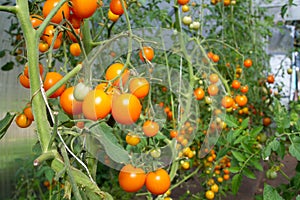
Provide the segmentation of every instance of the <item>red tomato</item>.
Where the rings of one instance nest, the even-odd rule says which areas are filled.
[[[122,15],[124,12],[124,10],[122,6],[121,0],[111,0],[110,5],[110,9],[112,12],[113,13],[116,15]],[[125,8],[127,8],[127,6],[126,1],[123,0]]]

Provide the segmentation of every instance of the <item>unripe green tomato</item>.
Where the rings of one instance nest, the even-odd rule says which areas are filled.
[[[288,70],[287,68],[287,73],[290,74],[292,74],[293,70],[294,69],[290,68]]]
[[[200,28],[200,22],[196,21],[195,20],[192,24],[192,29],[197,30]]]
[[[73,94],[75,99],[78,101],[83,101],[85,97],[89,92],[90,91],[90,87],[81,82],[79,83],[75,86]]]
[[[184,16],[182,20],[183,24],[188,25],[190,25],[192,22],[192,18],[189,16]]]
[[[154,148],[156,149],[152,149],[150,152],[150,155],[154,158],[159,158],[161,155],[161,150],[158,148]]]
[[[271,169],[268,169],[266,173],[266,177],[269,179],[276,179],[277,177],[277,172]]]

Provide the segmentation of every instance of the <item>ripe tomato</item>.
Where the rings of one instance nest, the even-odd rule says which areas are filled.
[[[201,88],[196,88],[194,91],[194,96],[195,96],[197,100],[202,100],[204,98],[205,94],[204,90]]]
[[[212,59],[214,54],[214,53],[210,51],[210,52],[207,53],[208,58]]]
[[[85,18],[91,17],[94,14],[98,7],[98,1],[96,0],[71,0],[72,8],[71,6],[72,11],[77,17],[82,19]]]
[[[34,121],[34,116],[33,116],[31,104],[29,104],[31,103],[27,104],[25,108],[24,107],[23,112],[29,120]]]
[[[209,79],[211,83],[217,83],[219,80],[219,78],[217,74],[213,73],[214,74],[210,74]]]
[[[234,103],[234,101],[232,97],[228,96],[224,96],[221,101],[221,103],[224,108],[228,108],[232,107],[232,106]]]
[[[26,128],[30,126],[32,122],[32,120],[28,119],[28,117],[23,113],[22,113],[18,115],[17,116],[15,120],[16,123],[18,127],[22,128]]]
[[[247,104],[248,100],[246,96],[244,95],[236,95],[235,100],[236,103],[241,107],[245,106]]]
[[[252,65],[252,60],[249,58],[248,58],[244,60],[244,65],[246,68],[250,68]]]
[[[147,137],[151,137],[155,136],[158,132],[159,131],[159,127],[158,123],[150,120],[146,120],[148,121],[145,121],[142,128],[144,133]]]
[[[73,93],[74,91],[74,87],[69,87],[61,94],[60,99],[60,105],[65,112],[70,115],[77,115],[82,113],[82,102],[75,100]]]
[[[63,78],[63,76],[57,72],[48,72],[45,77],[44,83],[44,87],[45,91],[46,91],[56,84],[59,81]],[[55,98],[61,95],[65,89],[66,85],[64,84],[59,88],[52,94],[51,94],[50,98]]]
[[[146,46],[142,48],[143,49],[139,51],[139,56],[142,61],[145,61],[144,57],[145,58],[149,61],[151,61],[154,57],[154,49],[153,51],[152,47],[148,46]]]
[[[206,199],[210,200],[214,199],[215,195],[213,191],[209,190],[207,191],[206,191],[205,195]]]
[[[215,54],[214,54],[212,58],[213,62],[217,63],[220,59],[219,55]]]
[[[146,181],[145,184],[148,191],[155,195],[158,195],[163,194],[169,190],[171,184],[170,177],[166,170],[162,169],[159,169],[153,172],[149,172],[146,177]]]
[[[19,81],[22,86],[26,88],[30,88],[30,82],[28,77],[23,74],[22,73],[19,77]]]
[[[82,35],[79,27],[78,29],[74,29],[75,34],[72,32],[67,30],[67,33],[68,37],[73,41],[71,42],[77,43],[78,42],[77,37],[77,35],[79,39],[80,37],[81,39]]]
[[[224,2],[224,6],[226,6],[230,5],[231,1],[232,0],[224,0],[223,4]]]
[[[112,106],[112,115],[113,117],[118,123],[128,125],[135,123],[139,118],[142,108],[142,106],[138,98],[134,95],[127,93],[123,93],[125,94],[119,94],[113,95]]]
[[[132,146],[135,146],[140,143],[140,137],[137,135],[133,133],[129,133],[127,134],[125,140],[126,138],[126,143]]]
[[[116,22],[119,18],[121,16],[114,14],[109,8],[108,15],[108,19],[114,22]]]
[[[263,120],[263,125],[265,126],[269,126],[271,123],[271,119],[268,117],[264,117]]]
[[[243,86],[241,86],[240,91],[243,93],[247,93],[249,89],[247,85]]]
[[[102,90],[92,90],[86,95],[83,101],[82,108],[83,113],[85,117],[85,118],[96,121],[96,120],[105,118],[110,112],[111,110],[111,100],[107,94]]]
[[[274,75],[272,74],[271,74],[267,76],[267,82],[271,84],[274,83],[275,79]]]
[[[30,20],[33,27],[33,28],[37,29],[35,28],[38,28],[43,21],[43,17],[39,15],[37,15],[33,14],[35,15],[30,15]]]
[[[40,52],[43,53],[47,51],[48,51],[49,47],[48,43],[44,42],[40,42],[38,47]]]
[[[25,65],[23,73],[26,77],[30,78],[29,75],[29,70],[28,65]],[[43,66],[40,62],[39,64],[39,71],[41,78],[43,75],[43,70],[44,72]]]
[[[181,166],[184,170],[188,170],[190,167],[190,163],[188,161],[184,161],[181,163]]]
[[[136,192],[140,190],[143,186],[145,184],[146,176],[146,175],[143,169],[134,167],[130,164],[128,164],[123,167],[120,172],[119,175],[118,179],[120,187],[125,191],[128,192]]]
[[[80,56],[81,52],[81,48],[79,44],[80,43],[72,43],[70,46],[70,53],[74,56]]]
[[[170,137],[172,138],[176,138],[178,136],[178,132],[175,130],[171,130],[170,133]]]
[[[217,184],[213,184],[211,187],[211,191],[214,191],[212,192],[217,193],[219,190],[219,186]]]
[[[72,25],[73,29],[80,29],[82,22],[82,18],[77,17],[76,15],[72,14],[71,16],[70,14],[70,19],[69,20]]]
[[[59,24],[63,19],[64,16],[68,20],[70,16],[70,10],[67,2],[63,4],[63,5],[53,17],[51,20],[51,22]],[[48,0],[44,3],[43,10],[43,15],[45,19],[48,15],[60,1],[61,0]]]
[[[182,8],[182,12],[188,12],[190,10],[188,5],[183,5]]]
[[[129,83],[129,89],[132,94],[139,98],[143,98],[148,95],[150,87],[150,85],[146,78],[140,77],[141,78],[135,77],[137,78],[132,78]]]
[[[125,64],[119,63],[115,63],[111,65],[110,65],[106,71],[105,77],[107,81],[113,80],[113,85],[118,86],[120,81],[122,81],[122,83],[124,86],[129,77],[129,71],[130,70],[126,69],[123,70]],[[122,73],[122,75],[120,74]]]
[[[45,28],[42,38],[43,42],[44,40],[50,47],[52,43],[54,38],[56,29],[55,28],[53,25],[49,25]],[[58,33],[56,40],[55,39],[53,48],[55,49],[59,48],[62,42],[61,37],[62,39],[62,32]]]
[[[217,95],[219,90],[217,85],[216,84],[212,84],[208,86],[208,91],[209,95],[213,96]]]
[[[181,5],[185,5],[190,1],[188,0],[177,0],[178,4]]]
[[[237,80],[233,80],[231,86],[233,89],[239,89],[241,85],[241,83]]]
[[[112,12],[113,13],[116,15],[122,15],[124,12],[124,10],[122,6],[121,0],[111,0],[110,5],[110,9]],[[126,9],[127,7],[126,1],[123,0],[123,2]]]

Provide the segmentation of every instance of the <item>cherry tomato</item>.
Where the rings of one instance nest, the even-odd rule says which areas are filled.
[[[247,93],[249,89],[247,85],[243,86],[241,86],[240,91],[243,93]]]
[[[158,131],[159,131],[159,127],[158,123],[150,120],[146,120],[148,121],[145,121],[142,128],[144,133],[147,137],[153,137],[153,136],[157,135]]]
[[[210,200],[214,199],[215,195],[213,191],[209,190],[207,191],[206,191],[205,195],[206,199]]]
[[[78,29],[74,29],[75,34],[72,32],[68,30],[67,29],[67,33],[68,37],[73,41],[71,42],[78,43],[78,41],[77,37],[80,38],[82,37],[82,35],[79,27]]]
[[[154,51],[150,46],[146,46],[142,48],[143,49],[139,51],[139,56],[142,61],[145,61],[144,57],[145,55],[145,58],[149,61],[151,61],[154,57]]]
[[[30,126],[32,122],[32,120],[28,119],[28,117],[23,113],[22,113],[18,115],[17,116],[15,120],[16,123],[18,127],[22,128],[26,128]]]
[[[65,89],[63,93],[61,94],[60,99],[60,105],[65,112],[70,115],[77,115],[82,113],[82,102],[75,100],[73,93],[74,91],[74,87],[70,87],[66,89]]]
[[[26,88],[30,88],[30,82],[28,77],[23,74],[22,73],[19,77],[19,81],[22,86]]]
[[[166,170],[162,169],[159,169],[153,172],[149,172],[146,177],[146,181],[145,184],[148,191],[155,195],[159,195],[163,194],[169,190],[171,184],[170,177]]]
[[[219,76],[217,74],[213,73],[214,74],[210,74],[209,79],[211,83],[217,83],[219,80]]]
[[[213,62],[217,63],[220,59],[219,55],[215,54],[214,54],[212,58]]]
[[[274,75],[272,74],[271,74],[267,76],[267,82],[271,84],[274,83],[275,79]]]
[[[130,164],[128,164],[123,167],[120,172],[119,175],[118,179],[120,187],[125,191],[128,192],[136,192],[140,190],[143,186],[145,184],[146,176],[146,175],[143,169],[134,167]]]
[[[133,133],[129,133],[127,134],[125,140],[126,138],[126,143],[132,146],[135,146],[140,143],[140,137],[137,135]]]
[[[102,90],[92,90],[86,95],[83,101],[82,108],[83,113],[86,118],[92,120],[96,121],[96,120],[105,118],[110,112],[111,110],[111,100],[107,94]]]
[[[140,77],[142,78],[132,78],[129,83],[129,89],[132,94],[139,98],[143,98],[148,95],[150,87],[150,85],[147,79]]]
[[[81,48],[79,44],[80,43],[72,43],[70,46],[70,53],[74,56],[80,56],[81,52]]]
[[[129,77],[129,71],[130,70],[126,69],[123,70],[125,64],[119,63],[115,63],[111,65],[110,65],[106,71],[105,76],[106,80],[111,81],[109,80],[114,80],[113,83],[113,85],[118,86],[121,80],[123,85],[125,85]],[[122,73],[122,69],[123,71]],[[118,78],[119,77],[121,78]]]
[[[45,91],[46,91],[56,84],[59,81],[63,78],[63,76],[57,72],[48,72],[45,77],[44,83],[44,87]],[[62,86],[57,89],[54,93],[50,95],[50,98],[55,98],[61,95],[65,89],[66,85],[64,83]]]
[[[98,1],[96,0],[71,0],[71,2],[72,8],[71,6],[72,11],[77,17],[82,19],[85,18],[91,17],[94,14],[98,7]]]
[[[53,17],[52,16],[51,22],[59,24],[63,19],[64,16],[68,20],[70,16],[70,10],[67,2],[63,4],[63,5]],[[61,0],[48,0],[44,3],[43,10],[43,15],[45,19],[48,15],[60,1]]]
[[[69,20],[72,25],[73,29],[80,29],[82,22],[82,18],[77,17],[75,14],[71,14],[73,15],[70,15],[70,19]]]
[[[24,107],[23,112],[29,120],[34,121],[34,116],[33,116],[31,104],[29,104],[31,103],[27,104],[25,108]]]
[[[43,17],[39,15],[35,15],[34,13],[34,15],[30,15],[30,20],[33,27],[33,28],[37,29],[43,21]]]
[[[235,100],[236,103],[241,107],[246,105],[248,101],[247,97],[244,95],[236,95]]]
[[[114,14],[109,8],[108,15],[108,19],[114,22],[116,22],[119,18],[121,16]]]
[[[248,58],[244,60],[244,65],[246,68],[250,68],[252,65],[252,60],[249,58]]]
[[[211,191],[214,191],[212,192],[217,193],[219,190],[219,186],[217,184],[213,184],[211,187]]]
[[[224,96],[221,101],[222,106],[225,108],[229,108],[233,106],[234,102],[233,98],[229,96]]]
[[[110,5],[110,9],[112,12],[113,13],[116,15],[122,15],[124,12],[124,10],[122,6],[121,0],[111,0]],[[126,1],[123,0],[123,2],[126,9],[127,7]]]
[[[29,75],[29,71],[28,64],[27,66],[26,64],[23,72],[26,77],[30,78]],[[43,66],[40,62],[39,64],[39,71],[41,78],[43,75],[43,70],[44,72]]]
[[[233,89],[239,89],[241,85],[241,83],[237,80],[233,80],[231,86]]]
[[[196,88],[194,91],[194,95],[197,100],[202,100],[204,98],[205,94],[204,90],[201,88]]]
[[[185,5],[190,1],[188,0],[177,0],[178,4],[181,5]]]
[[[43,53],[47,51],[48,51],[49,47],[48,43],[44,42],[40,42],[38,47],[40,52]]]
[[[121,94],[113,95],[112,106],[112,115],[113,117],[118,123],[128,125],[135,123],[139,118],[142,108],[142,106],[138,98],[134,95],[127,93],[123,93],[125,94]]]
[[[212,84],[208,86],[208,91],[209,95],[213,96],[217,95],[219,90],[217,85],[216,84]]]
[[[263,120],[263,125],[265,126],[269,126],[271,123],[271,119],[268,117],[264,117]]]

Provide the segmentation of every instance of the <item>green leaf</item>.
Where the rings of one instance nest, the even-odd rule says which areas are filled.
[[[284,200],[273,187],[267,184],[264,185],[263,200]]]
[[[232,151],[233,156],[238,160],[238,161],[243,162],[246,160],[245,156],[241,153],[236,151]]]
[[[234,195],[237,194],[238,190],[239,190],[242,178],[241,174],[235,174],[237,175],[233,176],[232,181],[232,192]]]
[[[295,157],[299,162],[300,160],[300,148],[299,144],[292,143],[289,148],[289,151],[293,157]]]
[[[299,194],[296,198],[296,200],[300,200],[300,196]]]
[[[256,179],[256,175],[253,173],[255,172],[253,172],[249,169],[248,168],[244,168],[243,172],[243,176],[244,175],[251,179]]]
[[[15,116],[15,114],[12,114],[8,112],[2,120],[1,118],[0,125],[0,139],[5,135],[8,129],[13,121],[13,120]]]
[[[240,172],[240,167],[230,167],[229,170],[231,173],[236,173]]]
[[[249,117],[245,119],[244,119],[241,124],[241,129],[246,129],[249,125]]]
[[[248,136],[245,135],[241,135],[241,136],[237,138],[234,142],[234,144],[236,144],[240,143],[245,140]]]
[[[102,123],[97,126],[92,128],[91,131],[94,138],[101,144],[104,149],[106,154],[115,162],[120,163],[128,163],[129,161],[129,155],[127,151],[119,144],[117,138],[113,135],[113,131],[106,123]],[[101,148],[101,145],[100,147],[97,148]]]
[[[275,138],[272,142],[269,143],[270,146],[273,151],[277,151],[280,146],[280,142]]]
[[[255,167],[257,170],[262,171],[263,171],[263,167],[260,161],[260,159],[254,159],[256,158],[250,160],[251,165]]]
[[[52,180],[54,176],[54,172],[51,168],[47,168],[49,169],[45,170],[45,175],[46,179],[50,182],[52,182]]]
[[[0,58],[1,58],[5,56],[5,51],[3,50],[4,51],[0,51]]]
[[[219,160],[217,159],[221,158],[226,155],[229,149],[225,147],[223,148],[218,151],[216,160]]]
[[[236,119],[237,118],[233,118],[235,117],[231,115],[220,114],[220,116],[227,125],[228,126],[233,128],[237,128],[238,127],[238,123]]]
[[[255,128],[251,130],[249,134],[253,137],[255,137],[262,131],[263,127],[264,126],[257,126],[259,127],[255,127]]]
[[[4,71],[8,71],[13,69],[14,63],[11,61],[7,63],[2,66],[1,69]]]

